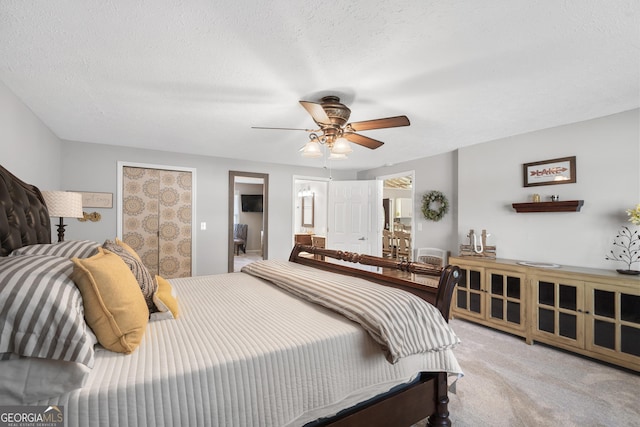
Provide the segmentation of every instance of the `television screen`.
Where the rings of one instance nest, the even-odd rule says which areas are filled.
[[[263,195],[241,195],[241,203],[243,212],[263,212]]]

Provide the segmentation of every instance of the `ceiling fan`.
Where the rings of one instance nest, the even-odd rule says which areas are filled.
[[[319,157],[323,155],[319,145],[324,144],[329,148],[331,154],[330,158],[345,158],[348,153],[352,151],[349,145],[349,141],[371,149],[377,149],[385,143],[355,132],[405,126],[411,125],[409,119],[405,116],[399,116],[349,123],[351,111],[347,106],[341,103],[339,97],[331,95],[320,98],[322,102],[299,101],[320,128],[316,129],[277,128],[269,127],[252,127],[257,129],[303,130],[309,132],[310,141],[300,150],[305,157]]]

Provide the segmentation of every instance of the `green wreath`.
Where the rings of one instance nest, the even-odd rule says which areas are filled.
[[[448,211],[448,202],[446,197],[443,193],[434,190],[424,195],[422,199],[422,212],[425,219],[433,221],[439,221]],[[438,209],[432,209],[431,206],[434,202],[440,205]]]

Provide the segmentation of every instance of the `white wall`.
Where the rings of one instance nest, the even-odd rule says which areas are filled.
[[[605,260],[616,232],[623,225],[629,225],[625,211],[640,202],[640,110],[636,109],[606,117],[473,145],[454,152],[397,164],[393,166],[358,172],[359,179],[369,179],[415,169],[415,247],[433,246],[448,250],[454,255],[459,254],[459,245],[468,243],[467,235],[470,228],[479,233],[484,228],[491,234],[488,244],[496,244],[498,257],[607,269],[621,268],[623,264]],[[523,188],[522,163],[576,155],[577,159],[577,183]],[[559,194],[563,200],[584,199],[584,206],[579,213],[516,213],[510,205],[515,202],[527,202],[533,193],[540,193],[543,199],[551,194]],[[422,195],[431,190],[441,190],[449,199],[450,211],[439,223],[424,220],[420,211]]]
[[[425,247],[438,247],[457,254],[457,218],[456,214],[457,184],[457,152],[448,153],[401,163],[391,166],[362,171],[358,173],[358,179],[369,179],[411,171],[415,171],[413,212],[414,222],[412,231],[414,248]],[[424,218],[421,212],[422,196],[432,190],[441,191],[448,199],[450,206],[449,212],[438,222],[429,221]]]
[[[60,188],[62,164],[60,148],[62,141],[48,128],[37,117],[4,83],[0,81],[0,149],[1,155],[0,162],[2,166],[27,183],[36,185],[43,190],[56,190]]]
[[[466,233],[473,228],[478,232],[484,228],[492,235],[488,242],[497,246],[497,257],[607,269],[620,268],[622,264],[604,260],[620,225],[627,224],[625,210],[640,203],[640,158],[639,109],[615,115],[512,137],[459,149],[458,239],[467,244]],[[522,164],[567,156],[576,156],[577,183],[523,188]],[[562,200],[584,200],[584,206],[579,213],[516,213],[510,204],[529,201],[532,193],[539,193],[545,201],[552,194],[558,194]]]
[[[112,192],[116,201],[117,187],[117,161],[196,168],[196,224],[207,222],[207,230],[202,230],[196,225],[194,232],[196,243],[196,264],[195,275],[223,273],[227,271],[228,195],[228,176],[230,170],[269,174],[269,200],[268,259],[287,259],[291,251],[293,223],[292,213],[293,175],[326,177],[327,171],[321,168],[307,168],[213,157],[191,155],[160,151],[127,148],[119,146],[63,141],[62,154],[68,166],[64,169],[62,177],[62,188],[80,191]],[[68,239],[89,239],[101,242],[116,235],[116,213],[118,208],[114,201],[114,208],[97,210],[102,214],[102,221],[96,223],[88,222],[71,222],[64,236]],[[335,179],[354,179],[355,173],[332,171]]]
[[[357,173],[359,179],[368,179],[415,170],[415,247],[430,246],[445,248],[457,255],[459,243],[465,243],[468,230],[486,228],[492,235],[489,243],[497,244],[499,257],[612,269],[622,265],[604,259],[619,226],[628,224],[624,211],[640,202],[640,109],[606,117],[475,145],[453,152]],[[43,189],[58,189],[113,192],[116,196],[117,161],[124,161],[197,168],[196,221],[208,223],[207,231],[196,230],[196,274],[226,273],[227,261],[227,194],[229,170],[268,173],[270,179],[269,258],[286,259],[291,249],[291,236],[294,226],[292,214],[293,175],[327,177],[324,169],[304,168],[104,145],[61,141],[0,81],[0,146],[2,150],[1,164],[22,179]],[[577,183],[531,188],[522,187],[521,164],[529,162],[573,155],[577,157]],[[534,191],[546,195],[557,192],[564,200],[583,199],[585,204],[580,213],[516,214],[510,203],[526,201]],[[100,223],[68,221],[67,239],[90,239],[100,241],[116,234],[116,205],[111,209],[100,209],[103,219]],[[440,222],[422,220],[420,209],[422,195],[431,190],[441,190],[449,199],[452,209]],[[334,171],[334,179],[355,179],[355,173]]]

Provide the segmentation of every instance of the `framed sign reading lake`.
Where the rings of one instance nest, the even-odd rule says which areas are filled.
[[[567,157],[547,160],[523,164],[523,171],[524,187],[561,184],[576,183],[576,156]]]

